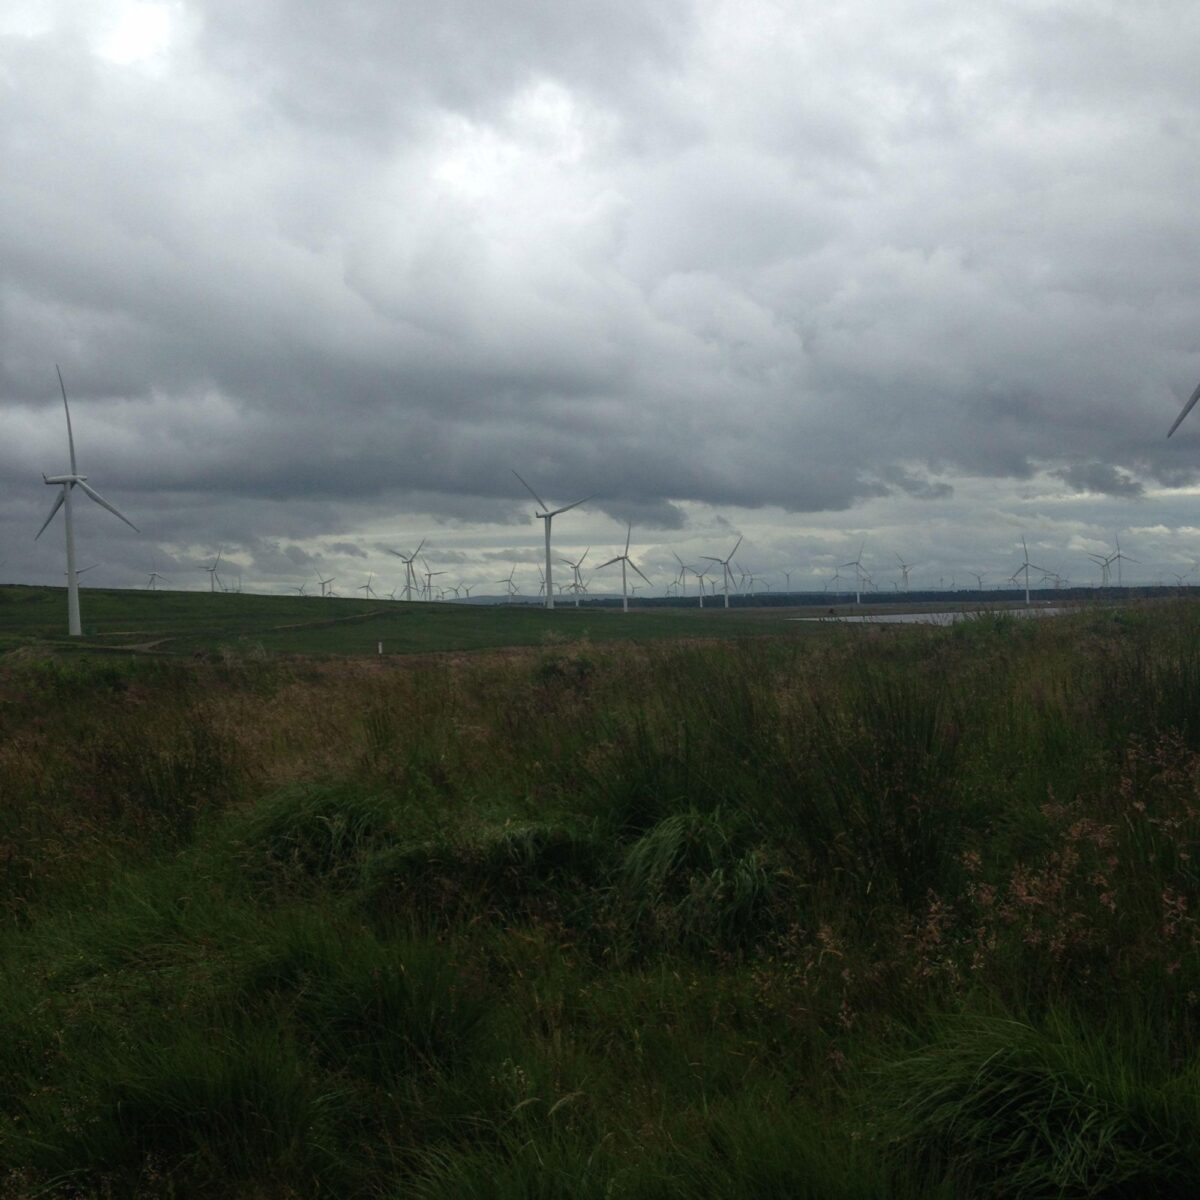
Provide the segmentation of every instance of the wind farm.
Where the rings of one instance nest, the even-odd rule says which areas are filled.
[[[240,5],[168,0],[14,4],[0,17],[5,178],[0,237],[0,1192],[4,1200],[1120,1200],[1200,1197],[1200,246],[1195,237],[1196,5],[649,4]]]

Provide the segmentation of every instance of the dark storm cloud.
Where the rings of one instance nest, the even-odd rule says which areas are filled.
[[[1111,496],[1138,499],[1145,495],[1145,488],[1138,480],[1108,464],[1095,463],[1073,465],[1053,472],[1057,477],[1063,479],[1074,491],[1098,493]]]
[[[939,3],[804,5],[696,3],[355,3],[333,6],[198,0],[169,7],[170,44],[133,61],[104,50],[109,6],[45,9],[0,36],[0,272],[0,474],[6,494],[0,537],[22,546],[45,514],[38,473],[63,468],[66,446],[52,363],[61,361],[73,401],[81,464],[146,530],[153,552],[88,514],[93,545],[132,579],[155,551],[188,568],[226,543],[262,574],[305,573],[317,555],[371,558],[394,538],[436,532],[467,558],[503,525],[540,535],[513,466],[552,504],[596,494],[588,513],[664,534],[687,536],[698,505],[798,514],[851,513],[891,498],[951,505],[969,476],[1004,488],[1047,476],[1085,503],[1194,481],[1200,473],[1200,433],[1162,434],[1200,373],[1200,309],[1192,195],[1200,125],[1190,54],[1200,23],[1192,5],[978,9]],[[44,572],[55,556],[42,545],[18,556],[23,572]]]

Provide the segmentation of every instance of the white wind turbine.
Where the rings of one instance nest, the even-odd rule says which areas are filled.
[[[364,599],[371,598],[376,598],[376,594],[372,588],[373,574],[372,572],[364,585],[360,585],[354,590],[359,590],[364,592]]]
[[[157,590],[156,583],[160,579],[164,580],[167,578],[156,571],[156,569],[151,569],[146,586],[146,590]]]
[[[508,577],[495,581],[506,588],[506,603],[511,603],[512,598],[517,592],[514,581],[516,565],[514,564]]]
[[[335,577],[331,577],[327,579],[322,579],[317,571],[314,574],[321,590],[321,597],[327,596],[327,588],[335,581]]]
[[[580,593],[586,590],[582,579],[581,570],[582,564],[590,551],[589,546],[577,561],[564,558],[560,560],[571,567],[573,572],[573,582],[571,586],[575,600],[575,607],[579,608]]]
[[[65,410],[69,445],[70,473],[51,477],[43,475],[44,483],[61,488],[43,525],[35,536],[35,541],[40,537],[61,506],[64,510],[67,570],[68,610],[68,636],[81,636],[78,587],[78,573],[75,566],[75,550],[71,493],[77,486],[95,502],[112,513],[136,531],[137,527],[88,485],[86,476],[78,475],[67,397],[60,370],[56,364]]]
[[[1115,562],[1117,565],[1117,587],[1123,586],[1122,579],[1121,565],[1123,561],[1129,561],[1137,565],[1139,560],[1135,560],[1123,554],[1120,547],[1119,540],[1119,536],[1115,536],[1115,542],[1116,548],[1114,553],[1110,558],[1110,562]]]
[[[1011,575],[1010,582],[1016,583],[1020,575],[1024,572],[1024,579],[1025,601],[1026,605],[1031,604],[1029,586],[1029,569],[1033,569],[1046,572],[1046,568],[1031,563],[1028,558],[1028,554],[1024,536],[1021,538],[1024,556],[1024,563]]]
[[[200,569],[209,573],[210,579],[210,592],[215,593],[217,586],[221,581],[217,572],[223,551],[223,547],[219,547],[218,553],[212,564],[206,567],[201,567]]]
[[[721,565],[724,590],[724,608],[729,608],[729,590],[732,579],[732,571],[730,567],[733,557],[741,543],[743,537],[739,536],[738,540],[728,556],[724,559],[706,555],[700,556],[704,559]]]
[[[903,591],[909,592],[909,573],[911,568],[911,564],[906,564],[900,556],[896,554],[897,559],[900,565],[902,575]]]
[[[423,538],[411,555],[407,556],[393,549],[387,548],[388,552],[401,559],[405,566],[405,574],[404,597],[406,601],[411,601],[413,588],[416,584],[417,573],[413,564],[427,540]]]
[[[513,473],[541,507],[543,511],[535,514],[540,519],[544,521],[545,543],[545,605],[547,609],[554,609],[554,595],[552,585],[551,524],[554,517],[594,498],[589,496],[552,511],[523,478],[514,469]]]
[[[620,561],[622,568],[622,598],[623,612],[628,612],[627,565],[632,568],[649,585],[649,580],[628,555],[631,537],[631,522],[627,530],[627,537],[624,553],[617,556],[599,565],[596,569],[602,569]]]
[[[856,604],[861,604],[861,591],[864,580],[869,581],[869,576],[862,566],[861,559],[862,554],[865,549],[865,540],[860,547],[860,551],[856,559],[839,565],[843,567],[855,567],[855,582]]]
[[[968,574],[977,579],[978,589],[981,593],[983,580],[987,572],[979,573],[968,571]]]

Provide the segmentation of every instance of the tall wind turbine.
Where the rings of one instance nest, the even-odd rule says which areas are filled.
[[[724,606],[727,610],[729,606],[729,589],[732,578],[731,562],[743,539],[741,535],[728,556],[724,559],[706,555],[700,556],[705,560],[714,562],[722,566],[722,574],[724,589]]]
[[[861,559],[862,554],[865,549],[865,540],[860,547],[860,551],[856,559],[839,565],[843,567],[853,566],[855,570],[855,582],[856,604],[861,604],[861,593],[863,581],[865,579],[869,580],[869,577],[862,566]]]
[[[64,510],[67,570],[68,610],[68,636],[81,636],[81,624],[79,606],[78,574],[75,565],[75,550],[71,492],[77,486],[95,502],[112,513],[136,531],[137,527],[88,485],[86,476],[78,474],[67,398],[61,372],[56,364],[65,410],[69,445],[70,473],[51,477],[43,476],[45,484],[61,488],[43,525],[35,536],[35,541],[40,537],[61,506]]]
[[[1031,604],[1029,586],[1029,569],[1033,569],[1046,572],[1046,568],[1031,563],[1028,558],[1028,554],[1024,536],[1021,537],[1024,556],[1024,562],[1014,573],[1009,582],[1015,582],[1024,571],[1024,578],[1025,601],[1026,605]]]
[[[223,547],[219,547],[218,553],[213,562],[210,566],[198,568],[209,573],[210,577],[210,592],[215,592],[220,581],[219,575],[217,573],[223,551]]]
[[[582,580],[581,569],[582,564],[590,551],[589,546],[578,560],[562,559],[561,561],[572,568],[573,574],[573,582],[571,586],[575,599],[575,607],[579,608],[580,593],[586,590]]]
[[[413,588],[416,583],[417,573],[413,564],[427,540],[422,538],[417,548],[408,556],[388,547],[388,552],[401,559],[405,566],[405,574],[404,597],[406,601],[411,601]]]
[[[631,537],[631,522],[627,530],[627,539],[624,553],[617,556],[599,565],[596,569],[602,569],[620,561],[622,568],[622,592],[623,612],[628,613],[627,566],[632,568],[648,585],[650,581],[632,560],[629,556],[629,549]]]
[[[554,609],[554,594],[552,584],[551,525],[554,517],[594,498],[589,496],[555,510],[550,510],[548,506],[514,469],[513,473],[544,511],[534,514],[540,519],[544,521],[545,543],[545,605],[547,609]]]
[[[911,564],[906,564],[900,556],[896,554],[897,559],[900,565],[902,575],[903,589],[907,593],[909,590],[909,573],[911,568]]]
[[[1117,583],[1118,587],[1122,587],[1121,566],[1123,561],[1128,561],[1137,564],[1139,560],[1135,560],[1123,554],[1120,547],[1119,540],[1119,535],[1115,539],[1116,548],[1115,553],[1111,556],[1110,561],[1117,563]]]

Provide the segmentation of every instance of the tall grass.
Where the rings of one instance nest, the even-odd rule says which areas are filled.
[[[460,661],[309,663],[228,659],[175,666],[80,658],[0,660],[0,955],[0,1193],[16,1196],[1073,1196],[1194,1195],[1200,1178],[1200,925],[1200,621],[1183,605],[1033,623],[991,618],[945,631],[888,629],[715,645],[553,648]]]

